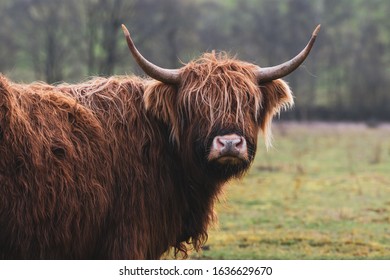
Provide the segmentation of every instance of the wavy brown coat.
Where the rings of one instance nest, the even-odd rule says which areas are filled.
[[[205,145],[217,128],[227,127],[240,131],[250,141],[252,161],[260,128],[267,133],[272,116],[283,107],[292,104],[292,97],[287,85],[279,79],[259,86],[252,73],[253,66],[221,55],[207,54],[185,66],[183,72],[184,81],[180,86],[168,85],[152,80],[129,77],[96,78],[81,84],[52,86],[43,83],[15,84],[0,75],[0,258],[25,259],[79,259],[157,259],[171,247],[186,254],[190,244],[198,250],[207,238],[207,227],[214,219],[213,204],[228,176],[218,176],[206,169],[203,152],[197,148]]]

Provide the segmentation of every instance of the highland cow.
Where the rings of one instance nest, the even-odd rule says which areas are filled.
[[[232,178],[239,177],[248,169],[255,156],[258,132],[262,130],[269,145],[271,118],[282,109],[293,104],[292,92],[281,78],[296,69],[306,58],[316,38],[319,26],[314,32],[307,46],[295,58],[278,66],[263,68],[231,58],[225,54],[208,53],[178,69],[164,69],[150,63],[137,51],[126,28],[123,27],[129,47],[136,61],[151,79],[143,79],[132,76],[97,78],[75,85],[61,84],[53,86],[43,83],[17,84],[0,75],[0,259],[156,259],[171,248],[186,255],[189,249],[199,250],[207,238],[207,228],[214,219],[213,205],[225,182]]]

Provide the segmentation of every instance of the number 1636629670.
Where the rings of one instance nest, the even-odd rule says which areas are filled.
[[[244,276],[246,275],[250,276],[251,275],[272,275],[272,268],[270,267],[213,267],[213,275],[240,275]]]

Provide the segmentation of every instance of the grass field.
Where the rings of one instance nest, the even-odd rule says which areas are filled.
[[[239,181],[232,181],[225,188],[225,194],[217,206],[219,221],[209,232],[209,239],[201,253],[191,253],[190,258],[195,259],[390,259],[390,126],[384,125],[374,128],[369,128],[362,124],[332,124],[316,123],[310,124],[280,123],[273,126],[274,138],[274,147],[267,152],[262,142],[259,145],[255,161],[248,174]]]

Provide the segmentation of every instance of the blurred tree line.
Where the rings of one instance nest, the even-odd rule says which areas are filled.
[[[352,120],[390,120],[390,22],[388,18],[390,11],[390,0],[354,0],[348,1],[326,0],[182,0],[0,0],[0,72],[19,82],[42,80],[52,83],[61,81],[76,82],[85,79],[89,76],[121,74],[142,73],[132,61],[120,28],[122,22],[127,25],[138,47],[147,58],[164,68],[177,67],[207,51],[216,50],[225,50],[241,59],[263,66],[269,66],[283,62],[296,54],[304,47],[316,25],[320,23],[322,27],[318,40],[311,54],[303,66],[286,78],[296,94],[296,109],[283,116],[293,119]]]

